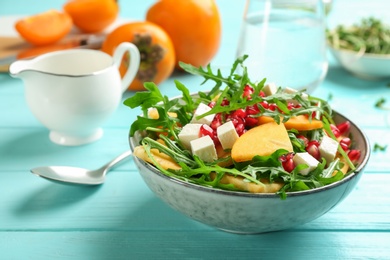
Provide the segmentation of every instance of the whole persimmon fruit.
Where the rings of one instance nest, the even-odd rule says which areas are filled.
[[[214,0],[160,0],[149,8],[146,15],[146,20],[157,24],[165,30],[171,38],[174,45],[176,56],[176,67],[178,67],[178,62],[180,61],[191,64],[197,67],[207,65],[215,55],[219,49],[221,34],[221,22],[218,8]]]
[[[40,46],[52,44],[60,40],[67,35],[70,31],[72,27],[72,20],[70,16],[66,13],[61,12],[57,10],[50,10],[45,12],[34,15],[20,19],[21,20],[16,21],[15,26],[16,31],[20,34],[20,36],[28,42],[33,45]]]
[[[115,49],[121,42],[130,42],[136,45],[140,52],[141,58],[139,70],[135,78],[128,88],[130,90],[145,90],[143,83],[146,82],[152,82],[158,84],[168,78],[174,70],[175,64],[175,54],[173,45],[171,39],[164,30],[157,25],[146,21],[142,21],[138,22],[132,22],[121,25],[108,34],[102,46],[102,50],[108,54],[113,55]],[[129,60],[129,54],[126,53],[119,68],[122,78],[127,69]]]
[[[89,33],[94,33],[99,32],[103,30],[115,21],[118,15],[119,11],[119,6],[115,0],[71,0],[64,4],[63,8],[72,18],[74,25],[79,29],[84,32]]]

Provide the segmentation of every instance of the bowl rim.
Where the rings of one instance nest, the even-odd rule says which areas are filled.
[[[215,188],[211,187],[203,186],[197,184],[184,181],[174,177],[168,176],[160,172],[156,167],[149,163],[142,160],[135,156],[132,158],[152,172],[158,176],[168,181],[171,181],[175,184],[183,186],[200,191],[238,197],[259,198],[276,198],[280,199],[280,196],[275,193],[252,193],[241,191],[232,191]],[[344,121],[348,120],[350,123],[363,138],[362,139],[364,143],[363,146],[366,152],[364,157],[361,162],[355,170],[341,180],[331,184],[317,188],[302,191],[286,192],[287,198],[292,197],[298,197],[320,192],[332,189],[342,185],[348,182],[354,178],[360,176],[363,170],[367,164],[370,157],[371,151],[369,140],[365,133],[352,121],[342,114],[332,109],[333,117],[337,115]],[[129,133],[128,138],[131,151],[134,151],[135,146],[134,139],[134,135],[132,138]],[[182,97],[181,96],[177,96],[172,98],[173,99]],[[196,94],[195,92],[190,95]]]

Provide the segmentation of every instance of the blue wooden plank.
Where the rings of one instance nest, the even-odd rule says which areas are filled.
[[[141,232],[137,231],[119,232],[59,232],[7,232],[0,237],[0,249],[4,258],[9,259],[91,259],[91,257],[95,259],[283,259],[287,258],[292,259],[389,259],[390,249],[388,242],[390,238],[390,234],[372,231],[364,232],[306,232],[298,231],[280,232],[257,235],[238,235],[208,230],[195,232],[173,231]],[[50,241],[49,245],[44,241]]]

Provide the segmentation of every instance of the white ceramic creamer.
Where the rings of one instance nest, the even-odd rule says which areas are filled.
[[[21,78],[25,86],[25,94],[28,106],[39,121],[50,130],[50,140],[60,145],[79,145],[88,143],[98,140],[103,134],[102,126],[119,105],[122,95],[134,78],[138,70],[140,62],[140,55],[136,46],[130,43],[121,43],[115,51],[113,57],[101,51],[85,49],[62,50],[45,54],[30,60],[20,60],[12,63],[9,69],[12,77]],[[125,52],[129,52],[131,57],[129,67],[122,80],[118,68]]]

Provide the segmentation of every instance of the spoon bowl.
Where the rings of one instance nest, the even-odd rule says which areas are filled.
[[[90,170],[82,168],[65,166],[48,166],[38,167],[31,169],[32,173],[38,176],[54,182],[60,183],[64,183],[82,185],[99,185],[104,183],[106,174],[110,169],[119,163],[128,158],[133,154],[130,150],[123,153],[104,165],[98,169],[94,170]]]

